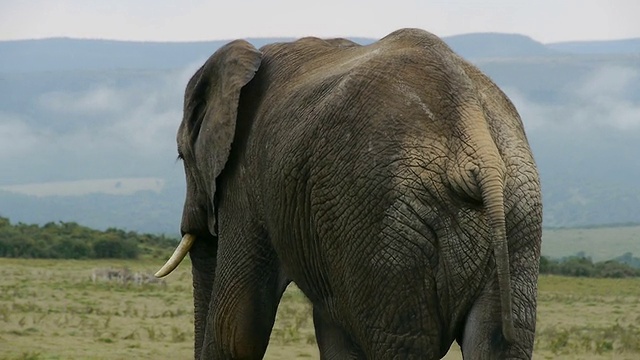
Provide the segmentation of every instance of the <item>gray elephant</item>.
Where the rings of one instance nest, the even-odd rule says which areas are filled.
[[[203,359],[259,359],[265,354],[281,294],[292,280],[311,301],[317,340],[322,359],[437,359],[444,356],[454,340],[461,345],[465,359],[531,359],[534,339],[542,210],[539,177],[518,113],[510,101],[488,77],[454,53],[440,38],[421,30],[403,28],[366,47],[343,39],[304,38],[293,42],[269,44],[258,50],[243,40],[234,41],[217,50],[188,82],[184,100],[184,117],[177,134],[179,158],[183,159],[188,185],[181,226],[183,240],[157,276],[167,275],[189,252],[192,262],[195,311],[195,357]]]

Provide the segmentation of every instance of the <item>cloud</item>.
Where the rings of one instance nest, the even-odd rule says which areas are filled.
[[[126,85],[119,85],[106,82],[94,84],[84,91],[57,91],[45,93],[38,97],[35,102],[41,114],[51,114],[57,121],[49,124],[57,135],[57,142],[51,145],[67,151],[80,147],[93,151],[108,150],[115,148],[130,149],[140,155],[165,154],[170,151],[175,153],[175,134],[182,117],[182,108],[181,103],[185,84],[196,68],[195,64],[179,71],[173,71],[159,77],[140,81],[134,81]]]
[[[0,159],[9,159],[26,155],[32,151],[41,140],[44,135],[31,128],[21,116],[14,114],[0,112]]]
[[[562,90],[558,94],[562,99],[557,103],[543,103],[534,101],[518,90],[513,88],[504,88],[506,92],[514,103],[520,114],[528,131],[548,130],[552,129],[577,131],[599,129],[610,131],[640,131],[640,99],[638,95],[640,79],[640,71],[635,68],[616,66],[604,66],[596,69],[593,73],[569,88]]]
[[[555,123],[552,119],[556,117],[555,113],[559,110],[553,106],[532,101],[527,96],[517,89],[505,87],[503,90],[514,104],[523,121],[525,128],[528,132],[547,127]]]
[[[82,74],[44,88],[38,92],[39,88],[35,87],[23,104],[10,104],[9,111],[0,111],[0,168],[4,169],[0,185],[8,185],[35,182],[146,176],[169,177],[182,176],[182,167],[174,161],[177,155],[175,137],[177,129],[182,119],[182,103],[184,88],[189,78],[202,63],[198,62],[179,70],[123,73],[117,72],[106,72],[96,77]],[[49,79],[45,78],[42,82],[49,84]]]
[[[634,98],[638,90],[633,88],[640,82],[640,70],[622,67],[604,67],[595,72],[578,87],[576,94],[578,104],[574,121],[581,123],[586,123],[590,121],[605,126],[609,126],[622,131],[640,129],[640,98]]]
[[[38,100],[38,104],[45,110],[61,113],[75,114],[80,115],[92,115],[106,113],[112,113],[122,111],[129,99],[128,94],[113,87],[100,87],[84,92],[77,92],[73,93],[57,91],[43,94]]]

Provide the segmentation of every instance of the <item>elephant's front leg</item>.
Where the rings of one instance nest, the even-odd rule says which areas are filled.
[[[200,359],[201,351],[204,343],[206,323],[214,283],[217,252],[217,238],[209,236],[199,236],[190,250],[190,255],[192,266],[194,309],[194,359]]]
[[[278,259],[265,236],[245,229],[232,234],[221,232],[219,243],[216,276],[214,283],[212,299],[208,313],[204,345],[201,359],[262,359],[266,350],[280,299],[288,283],[281,273]]]

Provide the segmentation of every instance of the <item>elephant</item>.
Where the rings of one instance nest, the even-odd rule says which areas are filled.
[[[232,41],[217,50],[195,73],[186,86],[182,120],[177,133],[178,157],[182,160],[186,176],[186,194],[181,223],[182,241],[156,276],[166,276],[189,254],[193,266],[195,359],[258,359],[264,357],[280,299],[288,284],[295,283],[311,303],[316,337],[321,359],[442,359],[455,340],[460,344],[465,359],[531,359],[533,350],[542,223],[542,204],[539,176],[521,119],[514,105],[490,78],[454,52],[439,37],[421,29],[400,29],[373,43],[364,46],[346,39],[301,38],[295,41],[268,44],[258,49],[245,40]]]

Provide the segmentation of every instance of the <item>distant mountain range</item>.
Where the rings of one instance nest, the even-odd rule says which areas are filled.
[[[207,57],[216,49],[230,40],[191,42],[146,42],[103,40],[92,40],[65,38],[49,38],[51,39],[31,40],[0,41],[0,73],[55,71],[109,70],[120,69],[144,69],[148,70],[181,68]],[[570,42],[543,44],[523,35],[494,33],[474,33],[443,38],[457,52],[467,59],[488,58],[503,58],[557,56],[565,54],[640,54],[640,39]],[[247,38],[254,46],[259,47],[269,43],[294,40],[290,38]],[[367,44],[376,40],[368,38],[352,38],[356,43]]]
[[[165,43],[55,38],[39,40],[0,41],[0,216],[8,217],[14,222],[74,221],[100,229],[115,227],[154,233],[177,233],[184,192],[184,183],[181,165],[175,161],[175,132],[180,121],[183,91],[188,78],[208,56],[227,41]],[[594,226],[619,223],[640,223],[640,116],[640,39],[542,44],[522,35],[482,33],[448,37],[444,40],[457,52],[477,65],[497,82],[512,99],[522,115],[542,176],[546,227]],[[247,39],[258,47],[271,42],[291,39]],[[355,38],[358,43],[367,44],[375,39]]]
[[[548,44],[547,47],[551,49],[567,53],[578,54],[633,54],[637,55],[640,54],[640,39],[623,39],[621,40],[597,41],[584,41],[564,42]]]

